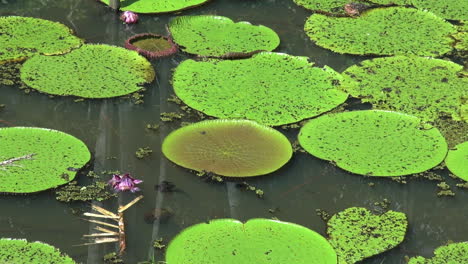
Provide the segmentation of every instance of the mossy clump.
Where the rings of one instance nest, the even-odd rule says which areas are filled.
[[[177,52],[177,45],[173,42],[171,38],[166,37],[154,34],[144,33],[133,36],[126,41],[125,46],[128,49],[135,50],[140,54],[148,58],[159,58],[169,56]]]
[[[140,149],[139,147],[135,153],[135,154],[138,159],[142,159],[147,157],[151,155],[153,152],[153,150],[149,147],[141,147]]]
[[[169,24],[169,29],[174,40],[181,48],[184,51],[188,53],[211,57],[243,57],[248,56],[255,52],[264,51],[272,51],[280,44],[280,40],[277,34],[269,28],[264,26],[254,26],[247,22],[240,22],[236,23],[227,17],[203,15],[204,16],[183,16],[173,19]]]
[[[445,182],[441,182],[437,184],[437,185],[439,189],[437,196],[441,197],[442,196],[455,196],[455,194],[451,189],[449,185]]]
[[[117,196],[116,194],[109,191],[107,187],[108,183],[101,181],[97,181],[92,184],[84,186],[77,185],[77,181],[74,181],[56,190],[56,199],[62,202],[85,201],[103,201]]]
[[[284,135],[274,129],[246,120],[207,120],[180,128],[167,136],[162,145],[162,151],[167,158],[180,166],[202,172],[214,173],[221,176],[246,177],[268,174],[282,167],[292,156],[292,148],[290,143]]]
[[[56,263],[65,264],[75,264],[76,262],[68,256],[61,252],[53,246],[40,242],[28,242],[22,239],[12,239],[0,238],[0,263],[10,264],[18,264],[22,263],[35,264]]]
[[[370,9],[357,18],[345,17],[330,17],[320,14],[314,14],[306,21],[305,30],[307,34],[317,45],[339,53],[344,53],[360,55],[412,55],[438,57],[451,51],[454,40],[449,36],[457,31],[455,27],[432,13],[410,8],[398,7]]]
[[[327,233],[329,237],[329,241],[335,250],[338,256],[338,262],[341,264],[353,264],[366,258],[376,255],[394,248],[404,240],[408,224],[406,216],[403,212],[388,211],[380,215],[374,215],[368,209],[359,207],[351,207],[332,216],[327,224]]]
[[[442,264],[440,263],[449,264],[455,264],[468,263],[468,242],[460,242],[458,243],[452,243],[437,248],[434,252],[434,257],[427,259],[420,256],[411,258],[407,264]]]
[[[7,62],[20,61],[25,59],[35,54],[53,55],[66,53],[75,48],[77,48],[83,44],[82,40],[73,35],[71,29],[60,23],[42,19],[29,17],[12,16],[0,17],[0,64]]]
[[[156,14],[174,12],[183,10],[201,5],[210,0],[135,0],[133,1],[122,1],[120,8],[120,10],[125,11],[131,11],[137,13],[152,14]],[[99,0],[108,5],[109,5],[109,0]]]
[[[446,165],[449,170],[455,175],[463,180],[468,181],[468,141],[465,142],[458,145],[453,149],[449,150],[448,154],[445,160]]]
[[[77,96],[85,98],[107,98],[125,95],[135,92],[142,89],[142,84],[152,82],[155,77],[154,67],[144,57],[140,56],[137,52],[118,47],[106,45],[93,45],[87,44],[67,54],[58,56],[35,56],[26,61],[21,68],[21,78],[24,83],[35,89],[48,94],[66,96]]]

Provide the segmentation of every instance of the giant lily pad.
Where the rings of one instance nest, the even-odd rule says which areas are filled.
[[[456,146],[453,150],[449,150],[448,154],[445,161],[446,164],[448,169],[455,175],[460,178],[466,181],[468,181],[468,141],[467,141]]]
[[[442,162],[447,152],[447,145],[439,130],[427,124],[422,124],[417,117],[395,112],[370,110],[365,110],[325,115],[309,121],[301,130],[299,134],[299,142],[306,151],[319,158],[335,162],[338,167],[357,174],[373,176],[399,176],[422,172],[431,168]]]
[[[195,225],[185,229],[172,240],[168,246],[166,253],[166,262],[173,264],[199,263],[208,264],[245,264],[249,263],[262,264],[282,264],[286,263],[303,264],[337,264],[336,254],[326,239],[314,231],[299,225],[266,219],[252,219],[245,223],[232,219],[220,219]]]
[[[468,1],[452,0],[443,0],[445,1],[437,0],[409,0],[413,6],[417,7],[417,8],[426,10],[431,12],[442,18],[453,20],[468,20]]]
[[[424,120],[434,120],[443,115],[451,115],[454,120],[461,120],[462,99],[468,97],[468,78],[462,75],[463,67],[450,61],[430,58],[396,56],[392,57],[378,58],[364,61],[347,69],[343,73],[343,86],[348,93],[355,97],[361,98],[363,102],[370,102],[375,108],[402,112],[417,116]]]
[[[188,106],[212,116],[224,118],[250,119],[266,125],[281,125],[295,122],[318,115],[330,110],[344,102],[347,98],[347,94],[337,89],[342,76],[329,67],[320,68],[314,67],[308,62],[306,57],[301,57],[278,53],[262,52],[248,59],[236,60],[219,60],[211,59],[204,61],[185,60],[176,68],[173,78],[174,91]]]
[[[17,127],[0,128],[0,193],[33,193],[56,187],[64,184],[74,179],[76,172],[90,160],[90,152],[84,143],[78,139],[70,135],[59,131],[39,128]]]
[[[308,36],[318,45],[339,53],[345,53],[361,55],[367,54],[386,55],[407,55],[430,56],[440,56],[451,51],[454,40],[449,36],[455,32],[455,27],[432,13],[410,8],[398,7],[391,7],[387,8],[378,8],[367,11],[357,18],[345,17],[330,17],[320,14],[314,14],[306,21],[305,30]]]
[[[36,18],[12,16],[0,17],[0,63],[7,61],[16,61],[23,60],[37,53],[41,54],[52,55],[65,53],[80,46],[83,41],[72,34],[72,30],[60,23]]]
[[[175,42],[186,52],[203,56],[216,57],[244,56],[257,51],[272,51],[279,45],[280,40],[277,34],[269,28],[264,26],[254,26],[247,22],[241,22],[235,23],[228,17],[203,15],[205,16],[183,16],[173,19],[169,24],[169,29]]]
[[[125,11],[132,11],[138,13],[143,13],[152,14],[174,12],[179,11],[191,8],[197,6],[202,5],[210,0],[133,0],[131,1],[122,1],[121,3],[120,10]],[[108,5],[109,5],[109,0],[99,0]]]
[[[35,264],[55,263],[66,264],[75,264],[75,262],[68,256],[62,253],[57,249],[47,244],[40,242],[27,242],[26,240],[12,239],[8,239],[2,238],[0,241],[0,263],[10,264],[18,264],[22,263]]]
[[[338,262],[341,264],[352,264],[369,257],[382,253],[395,247],[404,240],[408,222],[405,214],[400,212],[388,211],[381,215],[374,215],[367,208],[353,207],[338,213],[331,217],[327,224],[327,232],[329,236],[329,241],[335,250],[338,256]]]
[[[286,137],[279,132],[271,128],[260,125],[252,121],[242,120],[209,120],[185,126],[169,134],[163,143],[162,150],[165,156],[178,165],[198,171],[206,171],[215,173],[219,175],[242,177],[261,175],[275,171],[285,164],[292,157],[292,148],[290,143]]]
[[[423,257],[415,257],[410,259],[408,263],[409,264],[455,264],[468,263],[468,242],[461,242],[459,243],[453,243],[439,247],[434,252],[435,256],[433,258],[427,259]]]
[[[344,14],[344,6],[349,3],[365,3],[364,1],[354,0],[356,1],[350,0],[294,0],[295,3],[307,9],[317,12],[333,14]]]
[[[65,96],[70,95],[88,98],[107,98],[125,95],[140,90],[142,87],[138,85],[150,82],[154,79],[155,75],[152,65],[143,57],[136,52],[122,48],[106,45],[83,45],[83,46],[67,54],[59,56],[35,56],[26,61],[21,68],[21,78],[24,83],[33,88],[45,93]]]

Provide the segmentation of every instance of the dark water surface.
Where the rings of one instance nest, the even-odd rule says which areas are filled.
[[[410,224],[405,241],[395,249],[362,262],[372,264],[391,263],[404,263],[404,255],[417,255],[430,256],[435,248],[451,240],[458,242],[468,240],[468,212],[467,208],[468,192],[457,188],[444,171],[444,176],[457,195],[452,198],[436,198],[436,183],[425,180],[414,180],[405,185],[386,179],[370,179],[345,172],[324,161],[303,153],[297,153],[285,167],[270,175],[249,180],[250,184],[257,186],[265,191],[264,199],[257,198],[255,194],[237,189],[234,182],[217,184],[203,181],[191,173],[167,161],[160,153],[161,141],[169,132],[178,127],[179,123],[163,123],[159,133],[145,131],[145,123],[158,123],[160,112],[180,111],[177,106],[165,100],[173,93],[170,83],[171,70],[189,56],[182,53],[167,59],[153,61],[158,80],[147,86],[143,104],[135,105],[129,100],[119,99],[75,101],[70,98],[53,98],[37,93],[26,94],[15,87],[0,86],[0,104],[7,104],[6,109],[0,113],[0,127],[12,125],[52,128],[72,134],[85,142],[94,155],[91,167],[98,172],[106,169],[132,173],[136,177],[144,180],[142,194],[146,197],[126,212],[127,242],[126,264],[149,259],[153,254],[152,240],[162,237],[167,242],[185,227],[211,219],[232,217],[242,220],[261,217],[271,218],[268,208],[279,208],[274,215],[281,220],[298,223],[325,235],[325,223],[315,214],[318,207],[332,214],[352,206],[374,207],[374,203],[387,198],[392,202],[390,208],[407,214]],[[69,204],[56,201],[53,190],[38,194],[23,196],[1,196],[0,201],[0,237],[25,238],[31,241],[42,241],[58,247],[77,261],[84,263],[102,263],[102,255],[117,250],[114,244],[74,247],[84,242],[81,235],[90,233],[95,226],[80,219],[71,209],[88,209],[79,203]],[[103,5],[94,0],[0,0],[0,16],[9,15],[32,16],[61,22],[73,29],[78,36],[90,43],[103,43],[123,46],[125,39],[137,33],[165,33],[165,25],[174,15],[141,15],[139,24],[130,26],[122,24],[116,15]],[[340,55],[315,46],[304,33],[303,25],[310,12],[296,5],[290,0],[214,0],[206,5],[179,13],[184,15],[197,14],[209,14],[227,16],[236,21],[243,20],[270,27],[278,33],[282,42],[277,51],[309,57],[319,65],[328,65],[339,71],[363,59],[355,56]],[[144,213],[155,208],[170,208],[174,213],[173,218],[148,224],[144,219]],[[156,192],[153,186],[164,180],[174,182],[182,192],[165,194]],[[103,207],[116,211],[118,203],[124,204],[134,198],[133,194],[120,194],[119,198],[104,203]],[[135,150],[148,145],[155,152],[148,158],[139,161],[135,156]],[[84,171],[76,177],[81,184],[88,181]],[[283,131],[293,140],[297,135],[297,130]],[[162,254],[158,250],[154,259],[162,260]],[[374,187],[368,187],[370,182],[376,183]]]

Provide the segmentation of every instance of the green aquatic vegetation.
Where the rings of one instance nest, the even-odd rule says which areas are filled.
[[[182,119],[185,115],[183,113],[171,112],[164,112],[160,114],[160,120],[163,122],[171,122],[173,121]]]
[[[307,9],[311,10],[315,12],[330,14],[336,14],[343,15],[345,14],[344,10],[344,6],[349,3],[356,3],[369,4],[364,1],[356,0],[294,0],[295,3]]]
[[[433,122],[435,127],[439,129],[446,140],[449,148],[450,149],[454,148],[455,146],[468,140],[468,133],[465,132],[468,131],[468,122],[464,121],[456,121],[450,118],[439,118]],[[462,119],[467,119],[462,116]]]
[[[74,181],[56,190],[56,199],[62,202],[85,201],[102,201],[118,196],[114,193],[109,192],[106,182],[100,181],[95,182],[92,184],[84,186],[77,185],[77,181]]]
[[[467,105],[467,102],[463,102],[463,98],[468,98],[468,76],[462,76],[463,66],[457,64],[450,61],[438,59],[418,57],[395,56],[366,60],[343,71],[343,87],[351,96],[359,98],[364,102],[370,102],[374,108],[402,112],[416,116],[426,121],[433,121],[444,115],[450,116],[455,120],[461,120],[461,110],[463,105]]]
[[[247,56],[255,52],[262,51],[272,51],[280,44],[280,40],[277,34],[269,28],[264,26],[254,26],[247,22],[241,22],[235,23],[228,17],[203,15],[204,16],[183,16],[173,19],[169,24],[169,29],[174,40],[180,47],[184,51],[188,53],[211,57],[232,57]]]
[[[337,264],[336,254],[326,239],[317,233],[302,226],[290,223],[266,219],[251,219],[245,223],[232,219],[219,219],[199,224],[186,228],[171,241],[167,248],[165,262],[173,264],[198,263],[211,264],[238,264],[242,263],[269,264],[283,263],[305,264]]]
[[[269,127],[261,125],[255,122],[246,120],[207,120],[182,127],[169,134],[164,140],[162,146],[162,151],[167,158],[180,166],[202,172],[207,172],[225,176],[244,177],[262,175],[275,171],[287,163],[292,156],[292,148],[288,139],[281,133]]]
[[[455,196],[455,194],[451,189],[449,185],[445,182],[441,182],[437,184],[439,190],[437,194],[438,197],[445,196]]]
[[[210,0],[134,0],[132,1],[122,1],[120,7],[120,11],[131,11],[137,13],[154,14],[174,12],[183,10],[198,6],[204,4]],[[109,0],[99,0],[103,3],[109,5]]]
[[[409,0],[413,6],[419,9],[426,10],[433,13],[438,16],[446,19],[453,20],[468,20],[468,1],[450,0],[443,0],[445,1],[437,0]]]
[[[208,115],[222,118],[254,120],[262,124],[275,126],[298,122],[298,121],[315,116],[332,109],[344,102],[348,95],[337,88],[342,78],[340,74],[328,67],[321,68],[315,67],[304,57],[293,56],[285,54],[266,52],[262,52],[248,59],[236,60],[226,60],[208,59],[204,61],[187,60],[181,63],[176,69],[173,76],[173,84],[176,95],[187,105]]]
[[[144,33],[133,36],[126,41],[125,46],[128,49],[135,50],[140,54],[148,58],[156,58],[165,57],[176,53],[178,49],[176,44],[172,40],[171,38],[149,33]]]
[[[11,127],[7,128],[0,128],[0,193],[33,193],[57,187],[73,180],[78,170],[84,166],[91,158],[90,152],[84,143],[78,139],[68,134],[59,131],[48,129],[28,127]]]
[[[8,16],[4,17],[0,17],[0,64],[7,62],[20,61],[25,59],[35,54],[53,55],[66,53],[75,48],[77,48],[83,44],[82,40],[73,35],[71,29],[60,23],[37,18],[14,16]]]
[[[458,243],[452,243],[437,248],[434,252],[434,257],[427,259],[420,256],[411,258],[407,264],[442,264],[440,263],[449,264],[455,264],[468,263],[468,242],[460,242]]]
[[[452,35],[452,36],[455,40],[456,41],[454,47],[456,51],[455,54],[456,55],[462,58],[468,58],[468,21],[462,21],[457,27],[457,32]]]
[[[309,121],[300,131],[298,138],[302,147],[311,154],[321,159],[333,161],[338,167],[356,174],[371,176],[402,176],[425,171],[436,166],[443,161],[447,152],[447,145],[439,130],[428,124],[424,124],[416,117],[400,113],[387,111],[366,110],[364,111],[354,111],[325,115]]]
[[[28,242],[22,239],[10,239],[2,238],[0,241],[0,263],[6,263],[4,264],[13,263],[18,263],[39,264],[50,263],[71,264],[75,264],[76,262],[68,256],[61,252],[53,246],[40,242]]]
[[[448,154],[445,160],[446,165],[449,170],[455,175],[463,180],[468,181],[468,141],[465,142],[458,145],[453,149],[449,150]]]
[[[449,36],[456,32],[455,27],[432,13],[410,8],[398,7],[370,9],[357,18],[347,17],[330,17],[320,14],[314,14],[306,21],[305,30],[307,34],[317,45],[339,53],[346,53],[360,55],[407,55],[430,56],[440,56],[452,50],[453,39]]]
[[[58,56],[35,56],[27,60],[23,65],[21,69],[21,79],[29,86],[35,89],[48,94],[67,96],[77,96],[87,98],[106,98],[120,96],[132,93],[142,89],[141,84],[152,82],[155,77],[155,73],[153,67],[144,57],[140,56],[137,52],[118,47],[106,45],[93,45],[87,44],[67,54]]]
[[[327,224],[327,233],[329,237],[329,242],[335,250],[338,256],[338,262],[341,264],[352,264],[367,258],[389,250],[401,243],[404,239],[408,224],[406,216],[403,212],[388,211],[380,215],[374,215],[367,208],[351,207],[332,216]]]
[[[143,148],[138,148],[136,152],[135,153],[135,154],[138,159],[142,159],[149,156],[153,153],[153,150],[148,147],[141,147]]]

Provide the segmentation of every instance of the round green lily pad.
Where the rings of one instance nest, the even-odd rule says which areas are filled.
[[[452,0],[410,0],[412,5],[419,9],[426,10],[435,14],[440,17],[447,19],[454,20],[468,20],[468,1]]]
[[[223,118],[247,119],[256,121],[262,124],[276,126],[295,122],[315,116],[332,109],[344,102],[347,98],[347,94],[336,88],[340,85],[341,75],[328,67],[320,68],[314,67],[308,62],[306,57],[293,56],[285,54],[266,52],[261,52],[248,59],[236,60],[220,60],[210,59],[203,61],[187,60],[181,63],[176,69],[173,76],[173,85],[176,95],[189,106],[208,115]]]
[[[24,83],[33,88],[42,92],[55,95],[70,96],[77,96],[87,98],[106,98],[120,96],[135,92],[141,89],[141,84],[148,83],[154,79],[155,73],[153,68],[150,62],[136,52],[118,47],[106,45],[83,45],[83,46],[67,54],[58,56],[35,56],[27,60],[23,65],[21,69],[21,78]]]
[[[41,54],[52,55],[65,53],[82,45],[83,41],[72,34],[72,30],[60,23],[31,17],[8,16],[6,17],[0,17],[0,64],[6,61],[19,61],[38,53]]]
[[[449,150],[445,162],[448,169],[455,175],[463,180],[468,181],[468,141],[460,144],[456,146],[453,150]]]
[[[60,252],[59,250],[52,246],[41,242],[28,242],[22,239],[8,239],[2,238],[0,241],[0,263],[10,264],[18,264],[22,263],[35,264],[55,263],[66,264],[74,264],[76,263],[68,256]]]
[[[455,120],[461,120],[462,98],[468,97],[468,76],[462,76],[463,66],[457,64],[450,61],[430,58],[397,56],[372,59],[364,61],[345,70],[342,74],[344,79],[342,87],[350,94],[372,104],[375,108],[402,112],[416,116],[424,120],[431,121],[437,119],[442,115],[449,115]]]
[[[341,15],[345,14],[344,10],[344,6],[349,3],[361,3],[369,5],[370,4],[363,1],[355,0],[294,0],[294,2],[298,5],[302,6],[307,9],[317,12],[331,14],[341,14]]]
[[[303,264],[337,264],[336,254],[326,239],[317,233],[302,226],[290,223],[266,219],[251,219],[245,223],[232,219],[220,219],[195,225],[185,229],[170,242],[167,248],[165,262],[173,264],[202,263],[207,264],[245,264],[249,263],[262,264],[282,264],[286,263]]]
[[[320,14],[314,14],[306,21],[305,30],[307,34],[317,45],[339,53],[346,53],[360,55],[407,55],[430,56],[440,56],[452,50],[454,40],[449,36],[456,31],[454,26],[432,13],[410,8],[396,7],[371,9],[355,18],[347,17],[330,17]]]
[[[162,151],[167,158],[180,166],[198,171],[206,171],[225,176],[246,177],[268,174],[282,167],[292,156],[292,147],[288,139],[282,134],[276,130],[248,120],[209,120],[185,126],[169,134],[165,139],[162,145]]]
[[[271,51],[278,47],[280,40],[277,34],[269,28],[264,26],[254,26],[247,22],[242,22],[234,23],[230,18],[219,16],[202,15],[204,16],[183,16],[173,19],[169,24],[169,29],[175,42],[179,45],[182,50],[188,53],[211,57],[218,57],[247,56],[253,52],[264,51]]]
[[[374,215],[367,208],[353,207],[347,209],[332,216],[327,224],[327,233],[329,236],[329,242],[335,250],[338,256],[338,262],[341,264],[353,264],[364,259],[381,253],[389,250],[395,247],[403,241],[406,233],[408,222],[405,214],[400,212],[388,211],[380,215]]]
[[[434,252],[435,257],[428,259],[420,256],[411,258],[408,263],[409,264],[455,264],[468,263],[468,242],[460,242],[458,243],[453,243],[439,247]]]
[[[300,131],[298,139],[301,146],[309,153],[319,158],[335,162],[338,167],[356,174],[372,176],[399,176],[422,172],[434,167],[443,161],[447,152],[447,144],[439,130],[428,124],[422,124],[417,117],[395,112],[371,110],[356,111],[325,115],[309,121]]]
[[[90,152],[84,143],[78,139],[68,134],[58,131],[49,129],[26,127],[13,127],[9,128],[0,128],[0,193],[33,193],[57,187],[73,180],[77,171],[85,165],[90,159]]]
[[[210,0],[133,0],[131,1],[121,1],[120,10],[125,11],[131,11],[137,13],[153,14],[174,12],[183,10],[198,6],[204,4]],[[109,0],[99,0],[108,5],[109,5]]]

